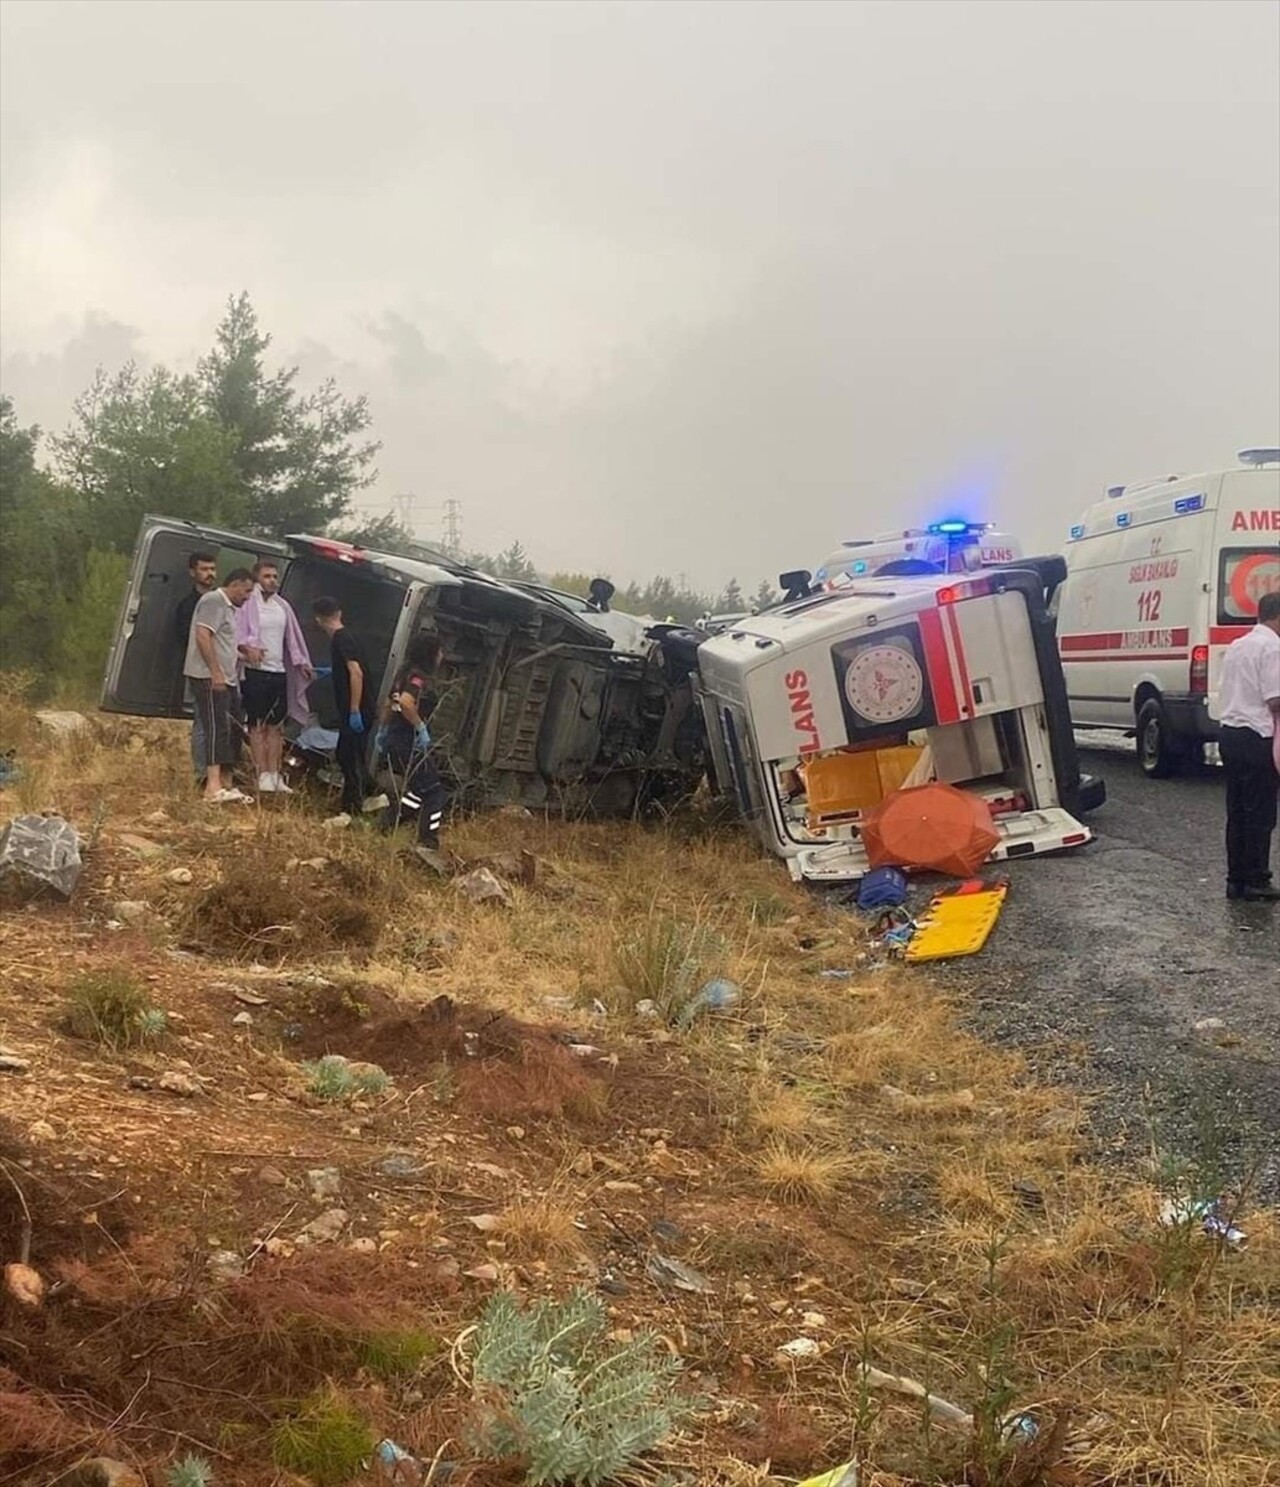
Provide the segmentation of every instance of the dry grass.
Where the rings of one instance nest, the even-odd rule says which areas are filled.
[[[781,1140],[772,1140],[759,1155],[756,1164],[756,1174],[770,1193],[781,1202],[789,1204],[824,1204],[835,1200],[842,1183],[852,1174],[853,1168],[849,1159],[836,1153]]]
[[[381,1239],[376,1257],[336,1249],[259,1265],[247,1282],[198,1310],[187,1291],[92,1287],[86,1271],[31,1355],[0,1340],[0,1359],[31,1384],[0,1383],[0,1405],[67,1439],[126,1411],[166,1327],[164,1376],[131,1415],[227,1444],[226,1480],[249,1480],[271,1453],[271,1421],[190,1389],[218,1359],[217,1386],[273,1402],[352,1382],[368,1335],[424,1326],[448,1340],[473,1319],[484,1288],[461,1277],[419,1293],[450,1243],[464,1269],[490,1257],[485,1238],[464,1224],[480,1203],[502,1216],[495,1252],[520,1284],[565,1290],[589,1263],[629,1265],[630,1294],[613,1302],[620,1328],[657,1324],[694,1366],[720,1379],[724,1403],[673,1453],[705,1487],[762,1482],[771,1443],[796,1477],[846,1459],[855,1419],[870,1483],[1001,1481],[966,1434],[925,1428],[917,1405],[888,1395],[861,1400],[847,1364],[851,1347],[971,1410],[1004,1388],[1017,1406],[1058,1399],[1073,1406],[1073,1456],[1045,1481],[1136,1487],[1276,1487],[1280,1246],[1273,1217],[1248,1214],[1249,1251],[1220,1256],[1194,1233],[1174,1252],[1156,1220],[1160,1197],[1140,1174],[1081,1160],[1082,1117],[1070,1095],[1033,1085],[1018,1057],[970,1038],[928,972],[893,971],[826,982],[818,969],[859,964],[856,922],[800,892],[738,832],[496,817],[454,824],[448,845],[469,860],[529,849],[544,867],[507,913],[466,903],[362,827],[333,836],[303,806],[213,814],[193,797],[180,727],[104,723],[91,742],[55,748],[22,742],[30,800],[57,804],[83,831],[101,814],[102,836],[71,908],[5,917],[0,1039],[42,1059],[40,1080],[0,1084],[0,1107],[22,1131],[39,1118],[59,1133],[50,1155],[130,1188],[122,1209],[146,1228],[188,1220],[227,1243],[267,1233],[297,1198],[297,1162],[374,1173],[389,1148],[423,1152],[426,1175],[397,1189],[376,1180],[343,1197]],[[244,969],[165,954],[190,938],[213,888],[282,877],[291,897],[219,941],[240,959],[257,958],[275,920],[294,928],[264,947],[285,974],[321,974],[358,994],[501,1009],[537,1032],[506,1050],[420,1059],[408,1045],[390,1097],[363,1112],[296,1108],[281,1093],[303,1052],[267,1043],[265,1012],[249,1038],[232,1042],[228,996],[209,988]],[[175,1015],[182,1053],[211,1088],[199,1127],[106,1079],[96,1051],[54,1035],[62,985],[132,953],[149,995]],[[724,974],[748,990],[748,1011],[692,1029],[616,1015],[647,995],[673,1013],[691,980]],[[714,1327],[702,1298],[655,1292],[641,1266],[660,1216],[689,1235],[684,1255],[716,1283]],[[448,1432],[450,1397],[409,1400],[390,1386],[376,1398],[377,1428],[431,1453]],[[76,1207],[37,1226],[37,1260],[56,1276],[59,1258],[79,1259],[99,1189],[79,1174]],[[372,936],[299,935],[300,909],[327,888],[371,908]],[[792,1373],[771,1360],[808,1310],[824,1313],[832,1352]],[[154,936],[110,937],[101,922],[120,897],[145,898],[158,910]],[[544,1031],[549,1023],[600,1044],[619,1064],[583,1064]],[[293,1192],[253,1187],[265,1151],[289,1170]],[[174,1441],[130,1426],[130,1443],[160,1466]],[[164,854],[140,857],[121,843],[124,832],[154,838]],[[187,888],[166,881],[176,864],[193,871]],[[293,858],[326,858],[322,869],[287,868]],[[0,796],[0,816],[20,807],[12,789]],[[133,1272],[151,1274],[122,1239]],[[1013,1185],[1044,1195],[1029,1208]]]
[[[583,1253],[585,1246],[583,1234],[578,1225],[578,1211],[570,1204],[563,1180],[559,1179],[547,1192],[517,1200],[502,1211],[496,1234],[503,1242],[507,1252],[517,1259],[565,1260]]]

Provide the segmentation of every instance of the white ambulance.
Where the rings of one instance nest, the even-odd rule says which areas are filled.
[[[1009,563],[1023,556],[1018,540],[997,530],[993,523],[976,523],[958,519],[937,522],[925,528],[913,528],[884,533],[873,539],[845,541],[813,574],[814,587],[835,590],[851,580],[874,576],[891,563],[900,576],[913,572],[964,573]]]
[[[1073,723],[1080,728],[1118,729],[1136,735],[1141,766],[1151,778],[1170,775],[1201,762],[1205,743],[1217,737],[1219,681],[1224,648],[1254,625],[1261,595],[1280,590],[1280,449],[1244,450],[1235,469],[1111,489],[1071,528],[1067,554],[1069,571],[1059,599],[1058,634]]]
[[[833,883],[857,881],[869,867],[859,828],[866,814],[895,788],[924,779],[943,780],[983,797],[1000,837],[993,861],[1084,845],[1093,835],[1075,816],[1102,801],[1101,781],[1082,782],[1048,602],[1067,571],[1060,556],[956,578],[908,575],[859,580],[835,592],[818,592],[747,619],[699,648],[697,685],[717,784],[767,848],[786,859],[795,879]]]

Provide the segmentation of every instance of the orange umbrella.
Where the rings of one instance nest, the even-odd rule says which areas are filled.
[[[931,783],[890,793],[865,820],[861,832],[871,865],[924,868],[964,876],[972,874],[1000,841],[985,801],[945,783]]]

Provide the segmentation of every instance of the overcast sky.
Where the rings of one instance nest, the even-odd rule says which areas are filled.
[[[955,514],[998,520],[1035,549],[1056,547],[1075,514],[1109,482],[1233,462],[1236,449],[1280,437],[1280,8],[1270,0],[893,0],[889,3],[317,3],[4,0],[2,63],[2,381],[23,420],[58,429],[95,366],[136,358],[188,366],[207,345],[228,293],[248,289],[279,354],[370,398],[383,448],[371,509],[414,491],[422,535],[437,536],[443,498],[461,501],[466,545],[492,549],[521,538],[540,567],[603,570],[623,578],[682,571],[705,586],[817,564],[839,540]]]

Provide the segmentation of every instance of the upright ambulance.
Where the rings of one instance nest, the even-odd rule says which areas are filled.
[[[1280,449],[1242,450],[1237,469],[1111,489],[1071,529],[1067,548],[1068,576],[1059,596],[1058,639],[1074,726],[1136,732],[1141,767],[1151,777],[1165,777],[1201,761],[1204,744],[1217,737],[1219,680],[1224,649],[1255,623],[1260,596],[1280,590]]]

